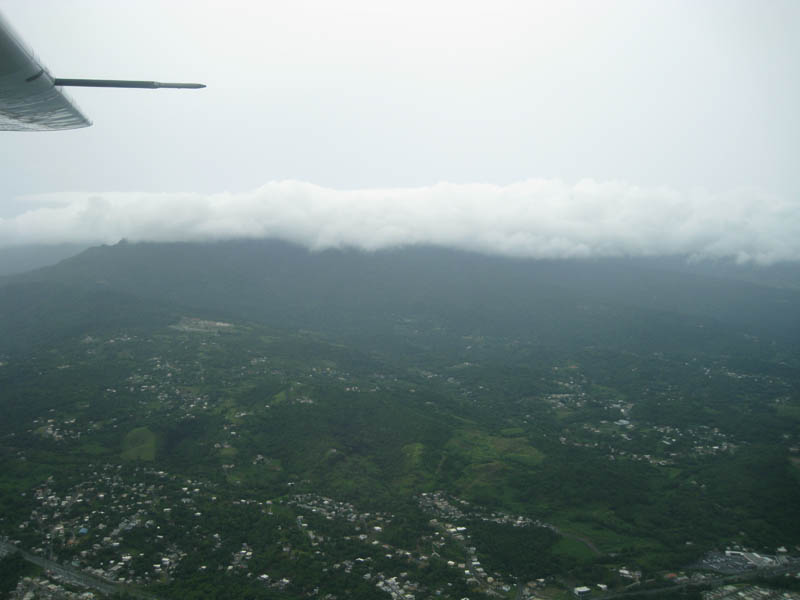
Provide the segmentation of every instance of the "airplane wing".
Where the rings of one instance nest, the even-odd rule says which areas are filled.
[[[0,14],[0,131],[46,131],[72,129],[91,126],[90,122],[67,95],[61,90],[62,86],[130,88],[151,89],[170,88],[177,89],[195,89],[204,88],[205,84],[193,83],[165,83],[153,81],[140,81],[56,78],[42,65]]]
[[[13,31],[7,21],[0,14],[0,131],[42,131],[71,129],[87,127],[92,124],[70,98],[57,87],[54,79]]]

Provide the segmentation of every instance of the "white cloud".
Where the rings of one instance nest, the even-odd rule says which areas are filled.
[[[189,193],[71,193],[42,195],[23,199],[30,209],[14,217],[0,220],[0,247],[39,243],[114,243],[123,237],[131,241],[195,241],[240,238],[279,238],[317,249],[348,246],[371,250],[404,245],[429,244],[512,256],[546,258],[566,258],[596,256],[643,256],[684,254],[697,257],[732,258],[742,262],[768,263],[800,260],[800,203],[755,190],[714,193],[702,190],[683,192],[665,188],[642,188],[624,182],[584,180],[572,185],[558,180],[535,179],[509,185],[439,183],[430,187],[385,189],[337,190],[297,181],[272,182],[250,192],[205,195]]]

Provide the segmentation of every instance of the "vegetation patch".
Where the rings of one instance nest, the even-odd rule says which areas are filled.
[[[125,460],[135,460],[154,461],[156,454],[156,444],[157,440],[156,436],[147,426],[134,429],[128,433],[123,441],[122,450],[122,458]]]
[[[568,557],[583,562],[587,562],[593,560],[595,555],[586,543],[574,538],[563,537],[552,547],[552,552],[558,555]]]
[[[476,430],[460,430],[448,444],[448,448],[468,457],[470,463],[488,463],[506,460],[512,460],[532,465],[540,463],[544,458],[544,454],[528,444],[527,439],[520,437],[509,437],[492,436]]]
[[[20,553],[16,552],[0,557],[0,597],[9,597],[21,578],[40,574],[42,570],[39,566],[33,564],[25,560]]]
[[[777,408],[777,413],[779,417],[792,419],[800,421],[800,405],[779,405]]]
[[[413,443],[402,447],[403,454],[405,458],[406,468],[414,468],[418,467],[421,461],[424,449],[424,445],[421,443]]]
[[[81,451],[86,454],[97,456],[104,455],[109,453],[109,449],[97,443],[86,443],[81,445]]]
[[[521,435],[524,433],[524,429],[520,427],[513,427],[511,428],[506,428],[501,430],[500,433],[504,436],[509,437],[513,437]]]
[[[230,446],[220,448],[220,455],[224,458],[231,458],[235,456],[238,452],[237,448]]]
[[[481,562],[492,571],[510,572],[520,579],[532,579],[553,574],[562,569],[569,560],[556,555],[551,549],[559,539],[557,535],[549,529],[537,527],[516,527],[484,521],[472,521],[467,528],[473,541],[477,547]]]

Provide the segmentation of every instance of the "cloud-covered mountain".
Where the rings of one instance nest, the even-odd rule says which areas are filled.
[[[28,244],[84,243],[114,243],[120,240],[165,242],[277,237],[316,250],[345,247],[373,250],[414,245],[431,245],[507,256],[541,258],[630,257],[685,255],[700,258],[724,258],[761,264],[800,260],[800,203],[754,189],[719,193],[702,190],[684,192],[666,188],[644,188],[622,182],[584,180],[572,185],[559,180],[535,179],[508,185],[440,183],[429,187],[349,190],[337,190],[297,181],[272,182],[250,192],[203,195],[195,193],[59,193],[26,198],[27,211],[0,221],[0,248]]]

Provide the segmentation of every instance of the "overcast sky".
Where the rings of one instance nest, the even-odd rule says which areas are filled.
[[[244,235],[277,235],[319,247],[350,244],[367,248],[422,241],[533,256],[551,255],[696,253],[760,260],[800,260],[800,191],[800,3],[793,0],[762,2],[712,1],[560,2],[368,0],[254,2],[59,0],[0,0],[2,12],[55,76],[200,81],[210,86],[201,91],[70,90],[70,95],[95,123],[89,129],[50,133],[0,133],[0,247],[36,241],[111,241],[123,235],[133,239],[184,239]]]

